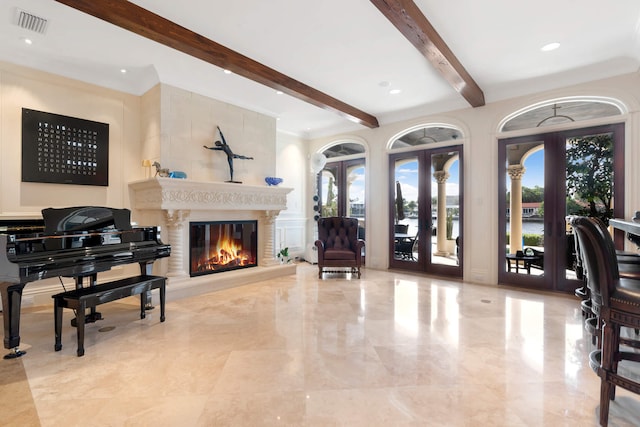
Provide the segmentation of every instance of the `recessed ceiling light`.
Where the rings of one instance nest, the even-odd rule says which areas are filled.
[[[28,45],[32,45],[32,43],[33,43],[31,39],[25,37],[25,38],[22,39],[24,43]]]
[[[389,94],[394,95],[401,93],[401,90],[399,89],[391,89],[389,92]]]
[[[560,43],[556,42],[554,42],[543,46],[540,50],[545,52],[552,51],[559,48],[560,47]]]
[[[276,90],[276,94],[278,95],[282,95],[283,93],[283,92],[278,90],[277,92]]]
[[[225,69],[222,71],[226,74],[230,74],[233,72],[227,69]]]
[[[126,74],[127,73],[127,69],[123,68],[121,70],[120,68],[120,72],[123,74]]]

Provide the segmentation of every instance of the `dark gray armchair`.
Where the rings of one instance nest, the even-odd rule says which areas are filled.
[[[319,278],[322,278],[323,269],[335,267],[350,268],[350,272],[357,273],[359,279],[361,275],[360,269],[362,264],[362,249],[365,244],[364,240],[358,238],[358,221],[356,218],[344,217],[327,217],[318,219],[318,240],[314,243],[318,250],[318,258]]]

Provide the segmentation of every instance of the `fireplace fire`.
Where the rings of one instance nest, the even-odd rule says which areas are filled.
[[[209,222],[190,222],[190,277],[257,266],[257,221],[213,221]]]

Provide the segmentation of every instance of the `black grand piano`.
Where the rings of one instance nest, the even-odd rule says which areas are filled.
[[[104,207],[83,206],[57,209],[51,208],[42,210],[42,221],[32,221],[28,223],[5,226],[0,229],[0,292],[2,299],[4,327],[4,347],[13,351],[4,358],[18,357],[25,353],[18,348],[20,343],[20,316],[22,292],[27,283],[53,277],[73,277],[77,288],[82,288],[86,278],[89,286],[97,286],[97,274],[119,265],[139,263],[141,275],[150,275],[154,260],[170,256],[170,246],[161,242],[159,227],[131,227],[130,210]],[[94,320],[101,317],[92,309]]]

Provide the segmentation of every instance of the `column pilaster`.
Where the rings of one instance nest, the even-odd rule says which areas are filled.
[[[447,250],[446,239],[446,183],[451,175],[446,171],[435,171],[433,175],[437,183],[437,233],[436,231],[437,239],[437,250],[435,255],[442,256],[446,256],[449,254]]]
[[[264,238],[263,252],[260,264],[265,266],[278,264],[274,256],[274,238],[275,230],[274,228],[275,220],[280,211],[278,210],[266,210],[262,216],[262,225],[261,229],[263,230],[262,234]]]
[[[519,164],[508,166],[507,172],[510,178],[511,182],[510,213],[510,248],[509,253],[515,253],[523,248],[522,241],[522,178],[526,171],[525,167]]]
[[[184,223],[188,218],[190,214],[190,210],[165,210],[164,213],[168,231],[169,242],[171,245],[171,255],[168,262],[168,269],[167,276],[173,277],[188,276],[188,272],[184,271],[184,246],[183,231],[185,226]]]

